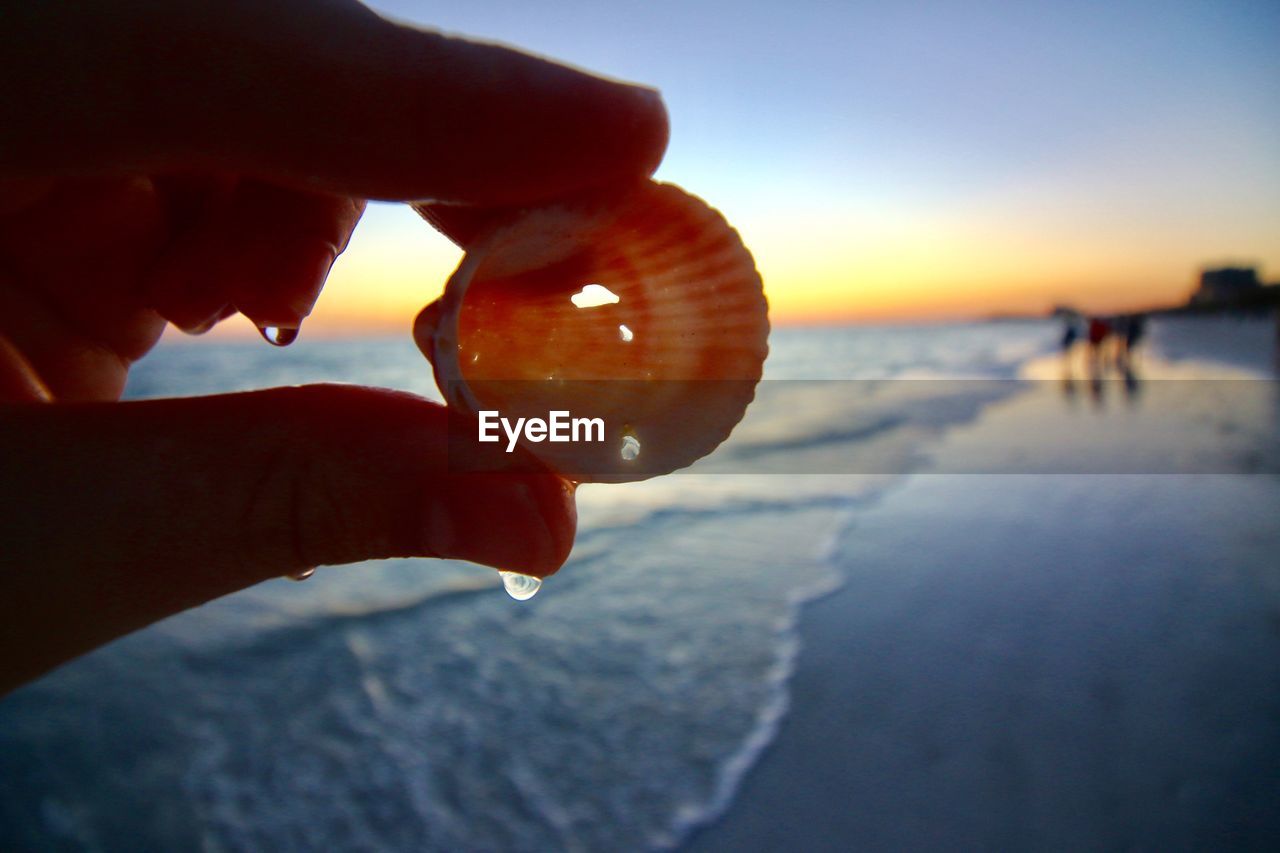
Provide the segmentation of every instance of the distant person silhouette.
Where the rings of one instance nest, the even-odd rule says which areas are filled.
[[[1134,354],[1145,333],[1146,317],[1142,314],[1133,314],[1121,317],[1117,331],[1116,354],[1116,364],[1123,374],[1127,383],[1134,381]]]
[[[1065,322],[1065,326],[1061,344],[1062,351],[1066,354],[1070,352],[1079,338],[1079,332],[1078,323],[1075,318],[1068,317]]]
[[[1110,324],[1100,317],[1091,317],[1088,324],[1089,363],[1091,377],[1100,378],[1105,367],[1104,352],[1103,348],[1112,331]]]
[[[1075,373],[1074,364],[1075,347],[1080,337],[1079,318],[1071,314],[1063,314],[1064,328],[1060,344],[1063,370],[1063,378],[1066,383],[1072,383]]]
[[[1145,335],[1147,319],[1146,314],[1135,314],[1130,316],[1127,331],[1127,346],[1131,350],[1139,344]]]

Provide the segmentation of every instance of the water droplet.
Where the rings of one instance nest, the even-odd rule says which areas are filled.
[[[633,461],[640,455],[641,449],[641,443],[634,435],[628,434],[623,436],[620,451],[620,455],[623,460],[628,462]]]
[[[634,337],[634,333],[624,323],[618,326],[620,339],[624,342],[631,342]]]
[[[269,343],[275,346],[282,347],[288,346],[298,338],[299,332],[299,328],[288,328],[272,326],[260,326],[259,331],[262,337]]]
[[[538,592],[542,585],[542,579],[514,572],[500,570],[499,573],[505,590],[512,598],[518,601],[524,601],[532,598]]]
[[[288,573],[284,577],[292,581],[300,582],[309,579],[315,572],[317,567],[308,567],[303,569]]]

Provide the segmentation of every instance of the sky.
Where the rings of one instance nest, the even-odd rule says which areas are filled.
[[[402,21],[515,46],[609,76],[659,87],[671,114],[671,144],[656,178],[678,184],[720,209],[741,233],[761,269],[775,324],[938,321],[999,313],[1042,312],[1062,302],[1100,313],[1184,301],[1202,267],[1227,263],[1257,265],[1265,281],[1280,279],[1280,2],[1148,0],[986,2],[641,0],[470,0],[464,3],[378,0],[373,7]],[[306,327],[317,332],[404,331],[419,308],[439,294],[460,253],[402,205],[372,205]]]

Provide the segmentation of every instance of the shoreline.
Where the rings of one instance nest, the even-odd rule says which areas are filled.
[[[691,851],[895,849],[926,847],[1160,847],[1272,843],[1280,838],[1280,785],[1269,771],[1280,759],[1280,740],[1271,718],[1280,701],[1280,586],[1265,571],[1280,548],[1280,478],[1243,474],[1241,448],[1277,437],[1274,405],[1236,412],[1209,398],[1189,403],[1170,394],[1146,393],[1138,415],[1120,404],[1068,414],[1069,402],[1046,386],[987,407],[976,422],[951,430],[936,449],[930,471],[912,475],[857,514],[842,547],[846,583],[831,595],[805,605],[800,617],[801,646],[790,683],[790,710],[723,816],[692,834],[683,848]],[[1194,436],[1196,452],[1213,454],[1206,474],[960,475],[948,462],[984,452],[1051,460],[1073,433],[1120,462],[1174,451]],[[1167,359],[1158,350],[1146,354],[1147,379],[1255,377],[1266,373],[1204,357]]]

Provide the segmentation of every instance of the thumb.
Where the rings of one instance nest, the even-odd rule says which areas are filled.
[[[21,4],[5,13],[10,49],[0,56],[0,146],[9,169],[28,174],[131,169],[212,168],[354,197],[404,200],[427,199],[482,205],[520,204],[647,175],[656,168],[667,143],[667,119],[660,97],[651,89],[617,83],[501,46],[473,42],[392,23],[352,0],[230,0],[224,3],[127,0],[121,3]]]
[[[447,556],[542,576],[558,570],[572,545],[575,516],[570,486],[546,472],[450,473],[447,456],[447,410],[406,394],[343,386],[308,386],[215,397],[110,404],[13,406],[0,423],[2,461],[0,536],[6,555],[0,566],[0,673],[23,672],[26,678],[145,624],[263,580],[312,566],[395,556]],[[21,660],[6,659],[16,647],[24,650]]]

